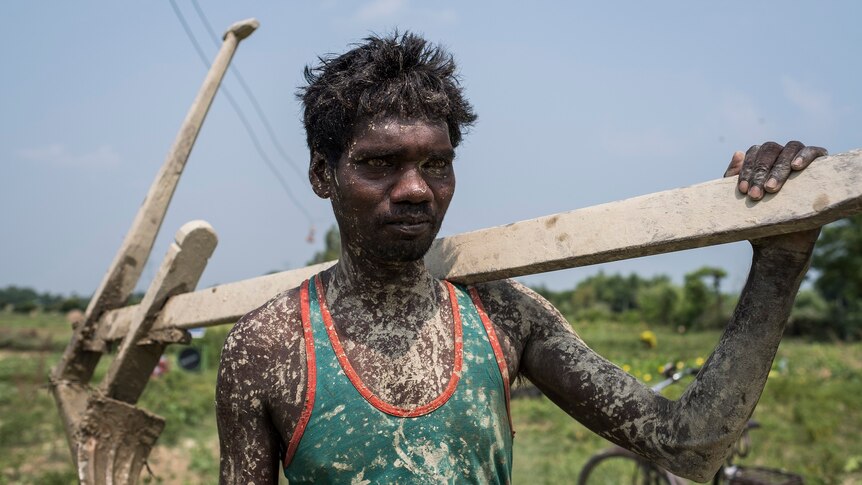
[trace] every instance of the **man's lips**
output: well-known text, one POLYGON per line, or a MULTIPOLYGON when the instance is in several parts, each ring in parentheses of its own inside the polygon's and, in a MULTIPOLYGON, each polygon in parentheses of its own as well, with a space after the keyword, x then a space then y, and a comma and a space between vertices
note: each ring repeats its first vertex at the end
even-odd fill
POLYGON ((397 217, 389 218, 384 221, 386 225, 413 225, 420 224, 431 223, 431 218, 423 215, 424 216, 397 217))
POLYGON ((404 235, 419 235, 431 229, 432 225, 432 218, 424 215, 418 215, 416 216, 406 216, 389 218, 385 220, 385 226, 404 235))

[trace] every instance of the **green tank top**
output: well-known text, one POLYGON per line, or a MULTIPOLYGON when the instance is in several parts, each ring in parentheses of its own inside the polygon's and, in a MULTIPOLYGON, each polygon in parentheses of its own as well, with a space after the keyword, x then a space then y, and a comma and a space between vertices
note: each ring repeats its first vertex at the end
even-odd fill
POLYGON ((315 276, 312 283, 303 283, 300 294, 308 373, 305 408, 284 456, 284 474, 291 484, 314 483, 364 484, 381 483, 509 483, 511 479, 513 433, 509 412, 509 380, 505 361, 493 328, 474 289, 459 288, 446 281, 452 305, 455 349, 454 372, 445 391, 431 402, 413 409, 398 408, 382 401, 361 381, 345 356, 327 309, 320 278, 315 276))

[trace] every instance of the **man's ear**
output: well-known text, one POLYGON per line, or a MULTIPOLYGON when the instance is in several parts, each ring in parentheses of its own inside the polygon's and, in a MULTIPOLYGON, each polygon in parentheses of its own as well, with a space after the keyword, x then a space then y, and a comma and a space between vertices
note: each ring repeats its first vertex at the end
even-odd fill
POLYGON ((334 181, 333 179, 334 175, 329 169, 326 157, 317 150, 312 150, 311 159, 309 170, 309 180, 316 195, 325 199, 330 198, 334 181))

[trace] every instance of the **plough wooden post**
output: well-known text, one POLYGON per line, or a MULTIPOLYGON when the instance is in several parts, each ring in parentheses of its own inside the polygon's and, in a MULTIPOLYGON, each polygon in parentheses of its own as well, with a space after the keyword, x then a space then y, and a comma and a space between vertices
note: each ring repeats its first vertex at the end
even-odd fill
MULTIPOLYGON (((51 382, 82 483, 134 483, 165 423, 163 419, 134 406, 166 344, 188 342, 187 329, 235 322, 242 315, 335 262, 329 262, 192 292, 217 242, 214 230, 202 220, 186 224, 179 232, 141 304, 122 307, 138 280, 203 118, 238 42, 258 27, 255 20, 234 24, 225 35, 225 43, 175 143, 117 255, 58 366, 52 371, 51 382), (89 385, 93 370, 110 342, 123 341, 103 383, 94 389, 89 385)), ((818 159, 799 179, 793 175, 779 194, 768 194, 759 202, 752 202, 735 191, 735 179, 720 179, 697 185, 438 239, 425 258, 433 275, 463 283, 474 283, 694 248, 810 229, 862 211, 862 149, 818 159)))
POLYGON ((124 339, 98 391, 92 394, 76 436, 79 477, 82 481, 98 483, 105 482, 131 483, 136 480, 149 453, 165 424, 164 419, 134 406, 144 389, 155 366, 168 343, 190 342, 190 336, 184 331, 150 333, 152 322, 166 300, 172 295, 188 291, 195 287, 216 244, 216 234, 206 222, 194 221, 184 225, 177 233, 175 242, 170 247, 154 280, 137 310, 129 332, 124 339))
MULTIPOLYGON (((99 323, 105 312, 122 306, 133 291, 148 258, 171 199, 206 115, 240 41, 250 35, 259 25, 255 19, 234 23, 224 34, 223 43, 185 120, 123 243, 97 291, 93 295, 82 322, 78 324, 60 362, 52 371, 50 378, 52 390, 63 422, 73 458, 78 466, 79 479, 84 483, 134 482, 150 448, 130 454, 106 448, 107 442, 99 445, 93 430, 102 427, 98 424, 100 414, 105 419, 116 418, 120 424, 126 415, 135 416, 128 421, 148 428, 146 441, 154 442, 161 429, 153 425, 155 417, 135 414, 136 407, 107 405, 101 392, 91 392, 90 383, 94 370, 106 348, 105 341, 100 338, 99 323), (115 463, 104 466, 94 466, 94 459, 99 463, 110 454, 115 463), (98 450, 99 456, 92 455, 98 450)), ((110 394, 114 393, 132 404, 138 399, 127 399, 134 393, 125 391, 131 384, 120 382, 128 378, 131 366, 142 372, 148 359, 140 349, 130 351, 138 343, 132 339, 124 345, 125 352, 118 359, 114 376, 102 389, 110 394)), ((200 273, 183 284, 168 289, 169 294, 155 293, 149 303, 161 305, 165 299, 180 290, 192 291, 200 273)), ((152 311, 142 308, 142 321, 137 322, 137 329, 151 325, 152 311)), ((137 377, 141 391, 152 369, 151 365, 144 375, 137 377)), ((179 239, 197 240, 199 230, 191 228, 189 234, 179 239)), ((180 260, 189 259, 178 254, 180 260)))

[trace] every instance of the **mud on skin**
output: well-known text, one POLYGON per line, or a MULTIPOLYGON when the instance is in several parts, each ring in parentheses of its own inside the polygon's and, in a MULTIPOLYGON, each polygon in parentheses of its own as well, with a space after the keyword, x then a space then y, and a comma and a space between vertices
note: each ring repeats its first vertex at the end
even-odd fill
MULTIPOLYGON (((697 378, 678 401, 666 400, 591 350, 548 302, 518 283, 503 280, 476 287, 496 328, 513 381, 518 374, 528 377, 560 407, 603 437, 632 449, 680 475, 706 480, 720 464, 753 410, 763 386, 809 255, 777 248, 756 246, 751 274, 733 318, 713 354, 697 378)), ((249 480, 267 484, 277 474, 280 457, 303 409, 306 382, 305 355, 296 289, 290 290, 244 318, 231 333, 224 350, 218 393, 220 434, 242 438, 222 441, 222 457, 229 482, 249 480), (241 449, 231 449, 232 443, 244 443, 241 449)), ((452 339, 447 297, 439 282, 411 288, 382 286, 376 296, 348 301, 338 283, 338 266, 322 275, 334 321, 363 322, 353 328, 335 324, 350 360, 370 389, 395 406, 411 407, 428 402, 443 391, 452 367, 452 339), (404 300, 423 318, 404 319, 404 300)))
MULTIPOLYGON (((385 402, 403 408, 427 403, 442 392, 453 369, 452 317, 447 290, 426 271, 422 258, 438 231, 455 190, 454 150, 477 117, 462 91, 452 55, 413 34, 395 34, 384 38, 372 36, 342 55, 320 57, 320 64, 304 71, 309 85, 299 90, 304 109, 303 119, 311 155, 309 178, 316 195, 330 200, 343 241, 340 262, 321 276, 336 332, 360 378, 385 402)), ((817 232, 756 241, 751 275, 732 319, 711 358, 680 400, 668 401, 592 351, 548 302, 516 282, 500 281, 476 286, 502 346, 510 380, 521 374, 531 380, 563 409, 599 434, 652 459, 677 474, 703 480, 709 477, 743 428, 761 392, 817 232)), ((221 479, 223 483, 276 483, 279 465, 303 411, 308 378, 298 289, 292 289, 242 318, 228 337, 222 356, 217 392, 217 415, 221 447, 221 479)), ((738 189, 754 200, 781 187, 791 170, 799 170, 825 151, 793 142, 785 146, 769 143, 735 154, 725 175, 739 175, 738 189)))
MULTIPOLYGON (((446 387, 453 365, 452 313, 445 287, 428 273, 421 258, 433 239, 454 192, 453 155, 445 125, 411 119, 387 118, 367 123, 338 163, 330 166, 322 156, 313 157, 310 175, 316 193, 331 200, 343 239, 341 261, 321 275, 332 319, 347 356, 362 381, 387 404, 412 408, 433 401, 446 387)), ((760 395, 817 234, 813 231, 756 241, 751 272, 737 308, 713 355, 679 401, 666 400, 591 350, 550 303, 516 282, 500 281, 476 286, 498 336, 512 381, 520 374, 531 380, 560 407, 600 435, 653 460, 676 474, 705 481, 714 473, 741 432, 760 395)), ((305 402, 307 371, 298 290, 294 288, 242 318, 230 334, 223 350, 217 393, 217 413, 221 446, 223 483, 274 483, 287 443, 296 428, 305 402)))

